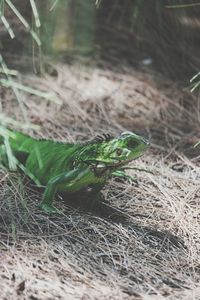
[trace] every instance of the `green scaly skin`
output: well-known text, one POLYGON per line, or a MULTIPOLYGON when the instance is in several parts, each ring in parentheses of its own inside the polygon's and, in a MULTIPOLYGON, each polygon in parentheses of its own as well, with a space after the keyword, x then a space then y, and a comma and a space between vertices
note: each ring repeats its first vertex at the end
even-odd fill
MULTIPOLYGON (((59 212, 52 204, 56 194, 61 193, 70 194, 78 192, 82 193, 90 188, 91 197, 97 196, 107 180, 113 177, 125 178, 131 180, 132 178, 124 172, 127 168, 131 168, 126 165, 131 161, 137 158, 143 154, 150 143, 143 138, 131 132, 126 132, 117 137, 112 137, 107 134, 102 136, 98 136, 93 140, 86 143, 78 143, 76 144, 64 143, 48 140, 38 140, 16 131, 9 131, 9 144, 13 155, 16 159, 17 165, 20 168, 34 181, 36 185, 45 187, 42 203, 38 206, 44 211, 48 213, 59 212)), ((2 164, 9 168, 8 157, 4 138, 0 135, 0 159, 2 164)))

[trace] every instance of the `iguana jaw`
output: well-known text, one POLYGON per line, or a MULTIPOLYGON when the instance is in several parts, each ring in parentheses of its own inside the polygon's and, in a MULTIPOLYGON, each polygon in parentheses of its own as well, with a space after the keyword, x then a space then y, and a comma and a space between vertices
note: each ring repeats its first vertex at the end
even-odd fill
MULTIPOLYGON (((108 168, 106 169, 113 168, 118 168, 127 164, 134 160, 135 159, 129 159, 125 160, 116 162, 110 163, 106 161, 98 160, 89 160, 85 161, 89 166, 90 164, 94 166, 98 169, 103 168, 108 168)), ((137 158, 140 156, 135 157, 137 158)), ((142 155, 141 153, 140 157, 142 155)))

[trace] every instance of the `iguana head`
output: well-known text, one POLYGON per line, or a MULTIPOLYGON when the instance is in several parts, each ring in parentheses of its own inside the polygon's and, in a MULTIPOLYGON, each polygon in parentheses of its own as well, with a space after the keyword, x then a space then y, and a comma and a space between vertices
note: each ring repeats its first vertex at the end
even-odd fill
POLYGON ((119 136, 115 138, 109 135, 105 135, 102 137, 97 136, 95 139, 83 146, 81 150, 76 157, 76 161, 81 161, 86 163, 89 165, 91 164, 97 168, 101 168, 105 167, 108 169, 109 167, 113 169, 125 165, 129 162, 137 158, 142 155, 148 147, 149 143, 147 140, 142 137, 131 132, 124 132, 119 136))

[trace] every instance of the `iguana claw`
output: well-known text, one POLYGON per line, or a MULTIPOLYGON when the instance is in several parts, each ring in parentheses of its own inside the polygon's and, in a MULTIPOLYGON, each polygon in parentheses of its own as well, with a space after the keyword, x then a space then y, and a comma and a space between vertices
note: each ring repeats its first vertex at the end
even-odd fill
POLYGON ((44 212, 48 214, 52 214, 56 213, 59 214, 63 214, 63 211, 58 209, 53 206, 48 205, 48 204, 41 203, 38 205, 39 209, 40 209, 44 212))

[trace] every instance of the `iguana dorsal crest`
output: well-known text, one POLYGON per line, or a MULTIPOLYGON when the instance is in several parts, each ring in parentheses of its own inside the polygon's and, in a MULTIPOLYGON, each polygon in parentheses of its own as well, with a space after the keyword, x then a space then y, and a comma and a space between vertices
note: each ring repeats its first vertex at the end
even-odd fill
POLYGON ((90 143, 98 143, 107 142, 113 139, 115 137, 113 136, 112 135, 108 133, 105 133, 101 135, 98 135, 91 140, 90 143))

